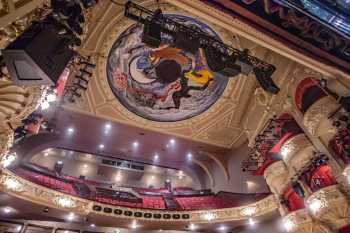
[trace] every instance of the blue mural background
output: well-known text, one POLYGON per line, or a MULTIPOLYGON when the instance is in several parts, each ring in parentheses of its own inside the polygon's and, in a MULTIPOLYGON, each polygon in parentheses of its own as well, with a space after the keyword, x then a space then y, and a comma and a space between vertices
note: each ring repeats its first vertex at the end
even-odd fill
MULTIPOLYGON (((162 33, 162 44, 157 48, 152 48, 141 42, 143 26, 139 24, 134 24, 124 31, 116 40, 109 54, 107 64, 107 76, 110 87, 117 98, 128 110, 142 117, 153 121, 166 122, 171 122, 183 120, 193 117, 200 114, 206 110, 218 100, 224 91, 228 82, 228 78, 216 73, 211 72, 207 66, 204 51, 201 50, 194 54, 189 53, 178 48, 172 47, 173 43, 173 38, 162 33)), ((206 32, 220 39, 216 32, 210 27, 204 23, 190 17, 174 14, 167 14, 166 17, 170 17, 182 23, 206 32)))

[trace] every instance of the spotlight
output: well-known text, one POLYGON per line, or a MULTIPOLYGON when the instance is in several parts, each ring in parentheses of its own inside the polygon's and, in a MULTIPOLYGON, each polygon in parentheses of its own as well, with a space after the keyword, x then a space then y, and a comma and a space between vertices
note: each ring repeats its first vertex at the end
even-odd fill
POLYGON ((174 43, 176 47, 193 54, 196 54, 198 51, 200 46, 199 39, 196 35, 195 37, 195 32, 194 30, 194 34, 190 34, 180 30, 181 31, 176 32, 176 34, 174 43))
POLYGON ((266 91, 273 94, 276 94, 281 90, 276 86, 271 77, 272 73, 275 71, 275 67, 274 69, 269 71, 270 72, 263 71, 262 69, 255 67, 253 70, 255 74, 257 80, 262 88, 266 91))
POLYGON ((208 65, 208 66, 213 72, 217 72, 221 74, 229 77, 233 77, 237 75, 241 72, 241 68, 239 65, 235 64, 237 57, 233 55, 233 56, 230 57, 222 53, 214 47, 210 46, 205 49, 205 55, 208 65))

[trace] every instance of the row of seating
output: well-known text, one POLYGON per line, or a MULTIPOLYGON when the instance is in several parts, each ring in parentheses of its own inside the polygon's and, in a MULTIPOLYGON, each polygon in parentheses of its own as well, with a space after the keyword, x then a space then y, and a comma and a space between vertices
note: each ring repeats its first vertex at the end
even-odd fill
MULTIPOLYGON (((32 168, 32 166, 22 166, 12 169, 15 173, 33 182, 58 191, 108 204, 134 208, 154 209, 185 210, 198 210, 209 209, 228 208, 238 206, 242 204, 242 200, 246 199, 246 195, 241 195, 226 193, 220 193, 216 195, 212 194, 210 190, 198 191, 188 188, 177 188, 173 193, 164 188, 156 189, 136 188, 132 189, 137 192, 139 196, 128 192, 120 191, 107 187, 105 183, 100 184, 96 181, 91 182, 84 179, 80 179, 64 175, 58 176, 51 171, 39 170, 32 168)), ((248 197, 253 201, 264 197, 248 197)))
POLYGON ((77 193, 73 187, 72 183, 68 183, 59 179, 51 178, 53 177, 48 176, 21 168, 17 168, 16 170, 16 174, 24 178, 33 182, 58 191, 73 195, 77 195, 77 193))

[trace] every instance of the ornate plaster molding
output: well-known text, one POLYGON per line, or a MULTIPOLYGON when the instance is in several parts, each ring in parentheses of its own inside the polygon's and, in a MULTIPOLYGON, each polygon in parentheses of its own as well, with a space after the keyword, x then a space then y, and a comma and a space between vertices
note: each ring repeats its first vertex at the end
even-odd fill
POLYGON ((277 203, 274 197, 271 195, 257 202, 242 206, 233 208, 229 208, 198 211, 177 211, 155 210, 150 210, 133 208, 129 208, 104 204, 80 198, 70 195, 58 192, 33 183, 18 176, 6 169, 3 169, 0 178, 0 190, 8 194, 37 204, 65 210, 83 215, 87 215, 91 213, 118 218, 134 219, 134 216, 127 216, 123 214, 117 215, 112 211, 109 214, 104 211, 98 211, 93 207, 97 205, 103 209, 108 208, 112 210, 118 209, 124 213, 127 211, 138 212, 142 213, 142 216, 138 219, 147 221, 182 222, 203 223, 214 222, 235 221, 246 220, 251 217, 258 217, 270 214, 278 210, 277 203), (181 215, 185 214, 189 215, 189 219, 158 219, 146 218, 144 214, 163 214, 161 215, 168 214, 172 215, 177 214, 181 215), (247 208, 255 210, 248 215, 246 213, 247 208), (215 216, 214 219, 207 219, 208 213, 212 216, 215 216), (9 179, 15 182, 8 182, 9 179))
MULTIPOLYGON (((329 121, 328 116, 338 108, 339 106, 333 98, 329 96, 327 96, 322 98, 317 101, 311 106, 309 108, 304 115, 303 119, 303 123, 310 133, 311 135, 315 136, 319 136, 324 133, 325 130, 324 127, 320 127, 323 121, 329 121)), ((330 132, 334 132, 334 128, 330 128, 326 130, 329 130, 330 132)))
POLYGON ((18 176, 6 169, 3 169, 0 178, 0 190, 5 192, 13 196, 41 205, 45 205, 54 208, 63 209, 69 211, 75 212, 81 214, 87 214, 91 208, 91 201, 86 200, 62 193, 44 187, 33 183, 26 180, 18 176), (8 184, 8 180, 15 180, 17 188, 9 188, 8 184), (67 203, 70 202, 70 204, 67 203))
POLYGON ((318 222, 314 221, 306 209, 302 209, 293 212, 287 215, 283 218, 283 222, 286 228, 288 233, 330 233, 332 232, 329 228, 318 222))
POLYGON ((25 87, 13 85, 11 81, 0 81, 0 107, 1 105, 0 114, 0 119, 2 124, 6 123, 10 123, 16 127, 16 124, 18 124, 30 114, 35 111, 40 103, 42 95, 42 88, 39 86, 31 86, 25 87))
POLYGON ((328 224, 330 226, 335 229, 339 229, 345 226, 350 224, 350 203, 348 197, 339 189, 338 185, 332 185, 334 186, 329 186, 322 189, 316 192, 309 196, 306 202, 309 207, 314 205, 314 208, 310 208, 313 216, 317 219, 328 224))
POLYGON ((282 193, 289 184, 290 178, 288 170, 286 166, 283 161, 277 161, 272 164, 267 168, 265 169, 264 173, 264 177, 268 185, 274 194, 277 196, 281 195, 282 193))
POLYGON ((281 148, 281 152, 282 158, 285 163, 288 167, 289 168, 293 168, 297 170, 304 166, 306 162, 308 162, 309 158, 313 158, 313 152, 314 148, 313 145, 306 136, 305 134, 299 134, 289 139, 285 142, 281 148))

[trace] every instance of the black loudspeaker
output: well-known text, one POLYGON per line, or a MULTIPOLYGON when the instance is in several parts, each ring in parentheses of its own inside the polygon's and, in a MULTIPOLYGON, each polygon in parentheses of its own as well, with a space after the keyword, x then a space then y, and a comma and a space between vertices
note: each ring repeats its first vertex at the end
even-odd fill
POLYGON ((195 54, 198 52, 200 46, 199 39, 195 36, 186 34, 186 32, 178 31, 176 34, 175 38, 174 43, 176 47, 190 53, 195 54))
POLYGON ((222 61, 222 58, 223 54, 217 51, 216 50, 216 49, 212 47, 208 47, 206 48, 205 49, 205 55, 207 62, 208 66, 213 72, 217 72, 223 69, 224 69, 224 65, 222 61))
POLYGON ((144 25, 144 27, 142 35, 142 42, 152 47, 156 48, 160 46, 161 42, 161 26, 155 21, 149 21, 151 22, 146 21, 144 25))
POLYGON ((271 72, 264 72, 257 68, 254 68, 253 70, 257 80, 261 87, 266 91, 273 94, 277 94, 280 90, 273 81, 271 76, 274 71, 274 70, 271 72))
POLYGON ((72 58, 74 53, 69 47, 65 38, 61 38, 58 34, 59 28, 55 25, 48 23, 34 23, 14 41, 5 48, 2 52, 7 67, 14 83, 20 85, 54 85, 57 81, 67 65, 72 58))

